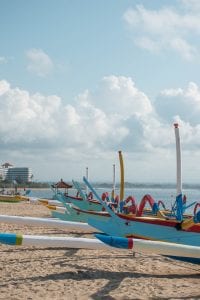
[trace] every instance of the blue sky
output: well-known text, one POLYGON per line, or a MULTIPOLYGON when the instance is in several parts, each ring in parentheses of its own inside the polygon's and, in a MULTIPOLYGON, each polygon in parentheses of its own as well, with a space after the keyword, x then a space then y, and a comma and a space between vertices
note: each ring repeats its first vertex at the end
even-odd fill
POLYGON ((175 145, 173 127, 173 122, 179 122, 183 152, 183 181, 188 182, 199 182, 198 162, 200 158, 199 144, 200 130, 200 92, 199 88, 200 46, 200 4, 198 0, 156 1, 91 1, 37 0, 35 1, 1 1, 0 20, 0 36, 1 40, 0 59, 0 154, 2 162, 8 161, 17 166, 30 166, 36 179, 41 180, 56 180, 61 177, 67 180, 79 179, 84 175, 86 166, 89 167, 91 180, 112 181, 112 164, 119 165, 117 151, 123 150, 125 163, 125 177, 127 181, 138 182, 174 182, 176 177, 175 162, 175 145))

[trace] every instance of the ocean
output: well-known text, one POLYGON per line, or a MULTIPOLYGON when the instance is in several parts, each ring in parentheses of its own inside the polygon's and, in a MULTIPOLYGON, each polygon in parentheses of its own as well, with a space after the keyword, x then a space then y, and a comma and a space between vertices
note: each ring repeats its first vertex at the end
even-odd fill
MULTIPOLYGON (((150 188, 145 187, 141 188, 126 188, 125 191, 125 198, 129 196, 129 195, 134 196, 138 204, 141 200, 144 195, 149 194, 153 197, 156 202, 157 202, 162 199, 166 206, 166 207, 170 209, 175 200, 176 196, 176 189, 174 188, 168 188, 164 187, 160 188, 150 188)), ((187 204, 189 204, 195 201, 200 203, 200 189, 192 188, 188 188, 190 189, 183 189, 183 194, 186 195, 187 199, 187 204)), ((35 197, 46 198, 51 199, 53 196, 53 192, 49 189, 33 189, 31 192, 30 196, 35 197)), ((101 196, 103 192, 107 192, 106 191, 110 193, 111 191, 112 190, 107 187, 103 187, 99 188, 96 188, 96 190, 100 196, 101 196)), ((74 195, 76 194, 76 190, 74 189, 70 189, 69 192, 70 195, 74 195)), ((192 206, 192 207, 188 209, 188 213, 193 212, 194 206, 192 206)), ((119 194, 119 190, 117 188, 116 190, 116 194, 119 194)))

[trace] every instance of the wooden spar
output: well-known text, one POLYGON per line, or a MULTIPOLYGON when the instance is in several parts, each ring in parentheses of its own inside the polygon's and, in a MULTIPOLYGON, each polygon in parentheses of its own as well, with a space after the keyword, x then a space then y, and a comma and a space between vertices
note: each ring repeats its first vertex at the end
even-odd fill
POLYGON ((111 236, 100 234, 95 234, 96 237, 105 243, 113 247, 127 249, 134 249, 134 251, 139 252, 144 252, 172 256, 196 258, 200 258, 200 247, 181 244, 172 243, 156 241, 138 239, 119 237, 115 236, 111 236))
POLYGON ((0 215, 0 222, 8 224, 14 224, 32 226, 45 226, 53 228, 64 229, 78 229, 89 230, 93 230, 95 229, 86 223, 78 222, 64 221, 60 220, 56 220, 48 218, 47 219, 43 218, 26 217, 16 216, 0 215))
POLYGON ((121 151, 117 152, 119 153, 120 169, 120 201, 123 201, 124 199, 124 169, 123 158, 122 153, 121 151))
MULTIPOLYGON (((81 198, 86 202, 89 200, 85 197, 88 196, 84 194, 78 182, 77 182, 73 180, 72 179, 73 184, 79 193, 81 198)), ((86 184, 86 189, 88 192, 88 187, 86 184)))
POLYGON ((92 249, 106 249, 106 250, 110 249, 110 246, 109 246, 97 239, 82 238, 70 237, 58 237, 40 236, 24 235, 20 235, 13 233, 0 233, 0 243, 5 244, 23 246, 30 246, 51 247, 57 248, 59 247, 72 248, 76 248, 81 249, 79 248, 92 249))
POLYGON ((50 210, 54 210, 58 212, 65 213, 66 211, 66 207, 62 207, 53 205, 47 205, 46 207, 50 209, 50 210))
POLYGON ((84 182, 92 192, 94 196, 95 194, 96 199, 100 202, 107 212, 112 216, 113 216, 114 219, 117 218, 115 213, 106 203, 106 202, 101 199, 95 190, 92 186, 87 180, 84 176, 83 179, 84 182))
POLYGON ((40 203, 46 205, 50 205, 63 206, 63 205, 60 201, 51 199, 39 198, 33 197, 29 197, 28 199, 30 203, 40 203))
POLYGON ((113 164, 113 187, 111 197, 111 199, 114 199, 115 197, 115 164, 113 164))
POLYGON ((43 199, 38 201, 41 203, 47 205, 54 205, 62 207, 63 205, 64 204, 57 200, 47 200, 43 199))
POLYGON ((82 238, 70 237, 56 237, 42 236, 20 235, 13 233, 0 233, 0 243, 4 244, 15 245, 47 247, 53 247, 55 248, 60 247, 71 248, 98 249, 108 249, 113 246, 119 250, 126 249, 133 249, 134 251, 141 252, 153 253, 157 254, 174 256, 192 258, 200 258, 200 247, 199 247, 170 243, 154 241, 149 241, 137 239, 108 236, 100 234, 96 234, 97 239, 82 238))
POLYGON ((187 245, 180 244, 176 244, 164 242, 150 241, 141 240, 137 240, 134 242, 134 247, 135 251, 141 251, 141 249, 146 252, 151 253, 166 255, 170 255, 182 257, 187 257, 200 258, 200 247, 187 245))
POLYGON ((180 141, 179 128, 177 123, 175 123, 174 126, 175 133, 176 145, 176 158, 177 172, 176 170, 177 178, 177 196, 181 194, 182 194, 182 178, 181 161, 181 150, 180 141))
POLYGON ((179 128, 177 123, 175 124, 174 124, 176 143, 176 152, 177 170, 177 182, 176 207, 176 218, 178 221, 182 221, 183 219, 183 208, 182 189, 182 182, 181 163, 181 150, 180 143, 179 128))

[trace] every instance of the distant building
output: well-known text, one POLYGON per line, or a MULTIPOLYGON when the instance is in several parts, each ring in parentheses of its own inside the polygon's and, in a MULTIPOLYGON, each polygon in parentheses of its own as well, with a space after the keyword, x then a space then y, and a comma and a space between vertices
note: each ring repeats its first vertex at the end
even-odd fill
POLYGON ((7 162, 3 164, 0 168, 0 175, 2 179, 2 180, 6 180, 7 173, 10 167, 11 169, 13 166, 13 165, 7 162))
POLYGON ((2 167, 6 169, 12 167, 13 167, 13 165, 7 162, 2 165, 2 167))
POLYGON ((32 173, 30 168, 26 167, 15 167, 12 165, 8 163, 4 163, 0 169, 0 173, 3 181, 4 180, 5 180, 9 182, 26 183, 31 181, 33 177, 32 173))

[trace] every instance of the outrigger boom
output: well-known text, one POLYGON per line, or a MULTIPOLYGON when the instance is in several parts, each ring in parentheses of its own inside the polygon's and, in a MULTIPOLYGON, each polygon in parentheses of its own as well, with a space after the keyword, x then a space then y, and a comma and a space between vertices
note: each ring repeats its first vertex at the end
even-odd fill
POLYGON ((180 256, 186 258, 193 258, 200 259, 200 247, 176 244, 154 241, 148 241, 137 239, 108 236, 101 234, 97 234, 95 235, 97 239, 82 238, 68 237, 53 237, 43 236, 21 235, 13 233, 0 233, 0 243, 11 245, 24 246, 34 246, 59 248, 62 247, 66 248, 91 249, 109 249, 110 247, 114 247, 118 250, 127 249, 131 249, 137 252, 153 253, 158 254, 170 256, 180 256))

